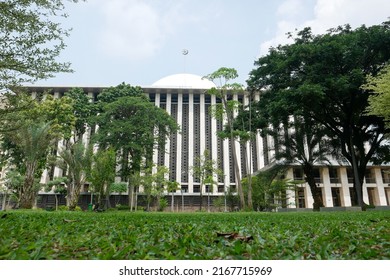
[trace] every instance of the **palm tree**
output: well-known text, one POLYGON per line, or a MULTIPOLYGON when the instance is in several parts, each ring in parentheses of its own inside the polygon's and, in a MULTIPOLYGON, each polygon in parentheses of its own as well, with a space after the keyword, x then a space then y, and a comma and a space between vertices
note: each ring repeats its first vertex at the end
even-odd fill
POLYGON ((41 177, 37 173, 41 162, 45 160, 48 153, 48 149, 53 143, 57 136, 51 132, 51 124, 48 122, 41 122, 35 123, 29 122, 19 128, 10 135, 10 138, 19 150, 23 161, 22 165, 25 170, 25 176, 23 185, 20 191, 19 204, 20 208, 32 209, 38 189, 34 188, 35 177, 41 177))
POLYGON ((77 142, 70 145, 69 149, 62 150, 59 155, 61 159, 60 166, 67 167, 68 172, 67 177, 68 179, 66 183, 67 193, 66 199, 69 210, 74 210, 77 205, 81 189, 87 179, 86 175, 86 171, 90 165, 91 154, 92 154, 90 149, 86 148, 82 142, 77 142))

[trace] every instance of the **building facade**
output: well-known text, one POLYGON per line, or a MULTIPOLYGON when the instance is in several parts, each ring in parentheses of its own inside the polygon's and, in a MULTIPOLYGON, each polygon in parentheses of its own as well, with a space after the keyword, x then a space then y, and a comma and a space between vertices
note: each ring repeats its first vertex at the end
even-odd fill
MULTIPOLYGON (((147 87, 142 87, 145 93, 155 105, 167 111, 179 124, 181 131, 171 136, 165 144, 165 150, 155 150, 153 160, 156 165, 164 165, 170 169, 169 179, 178 182, 182 188, 174 195, 199 196, 201 187, 199 180, 191 176, 191 167, 195 165, 195 159, 208 150, 224 174, 215 179, 219 184, 210 191, 205 185, 201 193, 210 193, 214 196, 224 195, 230 187, 234 189, 236 182, 232 161, 231 144, 235 145, 238 154, 241 177, 255 173, 273 162, 275 153, 273 139, 269 136, 263 137, 258 133, 254 139, 244 145, 237 142, 232 143, 227 139, 222 139, 217 136, 217 132, 223 128, 224 123, 213 118, 210 113, 210 107, 221 102, 216 96, 207 94, 207 90, 215 86, 211 81, 205 80, 199 76, 187 74, 177 74, 162 79, 147 87)), ((339 206, 348 207, 353 206, 354 196, 352 177, 348 166, 324 166, 317 167, 317 182, 322 191, 325 207, 335 207, 339 206)), ((390 167, 378 166, 368 166, 364 187, 364 199, 366 203, 377 206, 383 206, 390 205, 390 167)), ((310 189, 307 184, 301 183, 293 190, 287 190, 287 202, 282 205, 288 208, 312 208, 313 201, 310 189)), ((286 173, 286 178, 299 181, 304 179, 302 169, 298 166, 291 166, 286 173)), ((62 176, 63 171, 56 166, 53 170, 45 170, 42 178, 43 182, 50 180, 54 177, 62 176)), ((246 106, 250 102, 248 93, 231 93, 229 98, 236 100, 246 106)), ((82 87, 92 100, 97 100, 98 95, 105 87, 82 87)), ((59 98, 72 87, 50 87, 54 96, 59 98)), ((29 87, 33 94, 47 91, 49 87, 29 87)), ((253 101, 259 100, 260 94, 252 95, 253 101)), ((87 142, 90 136, 89 130, 84 136, 87 142)))

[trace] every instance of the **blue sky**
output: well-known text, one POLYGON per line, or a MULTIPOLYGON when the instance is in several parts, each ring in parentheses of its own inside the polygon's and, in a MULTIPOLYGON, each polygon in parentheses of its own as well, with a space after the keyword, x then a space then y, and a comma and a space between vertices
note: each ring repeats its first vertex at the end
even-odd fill
POLYGON ((77 4, 67 3, 68 17, 63 24, 73 29, 66 41, 67 47, 60 56, 60 60, 72 62, 73 74, 58 74, 55 78, 35 83, 41 85, 96 86, 114 86, 122 82, 134 85, 147 86, 165 76, 184 72, 203 76, 213 72, 222 66, 236 68, 239 74, 238 82, 244 84, 256 58, 267 53, 270 46, 287 43, 286 33, 310 25, 315 33, 323 33, 330 28, 348 23, 355 27, 364 24, 370 26, 387 20, 390 15, 390 1, 385 0, 201 0, 89 0, 77 4), (183 48, 190 52, 185 57, 182 53, 183 48))

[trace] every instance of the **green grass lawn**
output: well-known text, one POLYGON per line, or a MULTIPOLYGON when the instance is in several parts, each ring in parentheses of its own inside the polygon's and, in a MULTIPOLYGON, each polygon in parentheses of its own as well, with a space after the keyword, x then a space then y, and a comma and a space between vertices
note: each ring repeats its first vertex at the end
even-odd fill
POLYGON ((0 213, 0 259, 140 259, 278 259, 390 259, 390 211, 310 213, 218 213, 132 213, 119 211, 102 213, 80 212, 10 211, 0 213), (217 236, 225 232, 227 236, 217 236))

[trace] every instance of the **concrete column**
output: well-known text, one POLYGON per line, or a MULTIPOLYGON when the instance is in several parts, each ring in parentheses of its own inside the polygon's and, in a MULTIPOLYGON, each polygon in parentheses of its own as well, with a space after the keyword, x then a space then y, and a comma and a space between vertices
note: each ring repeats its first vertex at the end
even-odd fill
POLYGON ((349 188, 348 180, 347 171, 346 167, 340 167, 339 172, 341 184, 341 190, 342 188, 341 196, 341 200, 342 206, 347 207, 348 207, 352 206, 351 201, 350 193, 349 188))
POLYGON ((329 172, 328 168, 321 168, 320 171, 321 169, 323 184, 323 191, 324 203, 325 207, 333 207, 332 191, 331 190, 330 179, 329 172))
MULTIPOLYGON (((160 107, 160 94, 161 93, 157 92, 155 94, 155 105, 156 107, 160 107)), ((154 150, 153 159, 153 163, 156 164, 158 163, 158 148, 155 148, 154 150)), ((152 172, 155 173, 157 172, 157 168, 155 166, 152 168, 152 172)))
MULTIPOLYGON (((177 133, 177 139, 176 156, 177 154, 176 160, 177 164, 176 165, 176 181, 180 183, 181 185, 181 180, 182 170, 181 165, 182 167, 182 135, 181 133, 177 133)), ((178 98, 178 105, 177 122, 180 128, 182 129, 182 125, 183 107, 183 93, 179 91, 178 98)))
MULTIPOLYGON (((223 165, 225 178, 225 182, 226 186, 230 187, 231 182, 230 181, 230 163, 231 163, 229 159, 230 151, 229 141, 228 139, 224 139, 223 142, 223 147, 222 152, 223 150, 223 156, 224 160, 223 165)), ((226 123, 226 120, 223 121, 223 127, 226 123)))
POLYGON ((313 205, 314 201, 312 193, 310 188, 308 184, 306 182, 305 184, 305 198, 306 208, 313 208, 313 205))
POLYGON ((206 148, 206 141, 205 136, 206 138, 205 131, 205 126, 206 128, 205 121, 206 116, 205 111, 205 97, 203 93, 201 93, 200 96, 200 155, 202 156, 206 148))
MULTIPOLYGON (((296 196, 295 189, 291 190, 292 189, 288 189, 286 193, 287 195, 287 208, 297 208, 296 201, 296 196)), ((293 180, 294 179, 293 174, 293 168, 289 168, 287 171, 286 178, 287 179, 293 180)))
MULTIPOLYGON (((242 171, 241 164, 242 160, 241 153, 240 145, 239 141, 234 141, 238 163, 240 178, 242 178, 242 171)), ((233 99, 236 101, 238 101, 238 94, 235 93, 233 96, 233 99)), ((234 117, 236 117, 238 113, 236 111, 234 114, 234 117)), ((237 181, 237 178, 235 178, 235 181, 237 181)))
POLYGON ((379 167, 375 167, 377 168, 374 168, 374 172, 375 176, 377 189, 379 201, 379 205, 382 206, 383 206, 387 205, 386 198, 386 197, 383 180, 382 177, 381 170, 379 167))
MULTIPOLYGON (((165 155, 164 160, 164 164, 168 169, 170 166, 170 156, 169 158, 170 150, 170 141, 171 143, 169 136, 166 140, 165 147, 165 151, 169 152, 165 155)), ((166 111, 167 111, 170 116, 171 114, 171 94, 172 93, 168 92, 166 94, 166 111)), ((169 179, 169 174, 166 174, 166 179, 169 179)))
MULTIPOLYGON (((217 163, 218 163, 218 152, 217 148, 218 148, 217 129, 217 121, 213 116, 211 119, 211 141, 212 149, 211 153, 212 159, 213 160, 217 163)), ((215 95, 211 95, 211 106, 215 106, 216 103, 216 99, 215 95)), ((218 183, 216 187, 214 187, 213 193, 217 193, 218 191, 218 183)), ((214 181, 218 182, 218 181, 218 176, 214 175, 214 181)))
MULTIPOLYGON (((263 140, 261 136, 260 137, 260 132, 257 132, 256 135, 256 144, 257 150, 256 148, 257 154, 257 161, 258 167, 257 165, 258 170, 259 170, 265 166, 264 161, 264 155, 265 151, 263 151, 263 140)), ((254 99, 256 102, 260 101, 260 94, 256 93, 254 97, 254 99)))
MULTIPOLYGON (((189 135, 194 135, 194 103, 193 94, 192 90, 190 90, 189 95, 189 114, 188 123, 189 123, 188 127, 189 135)), ((191 168, 194 164, 194 149, 193 151, 194 145, 194 141, 193 137, 189 137, 188 141, 189 143, 189 150, 188 154, 189 168, 191 168)), ((188 185, 189 193, 193 193, 193 176, 189 173, 188 180, 188 185)))

